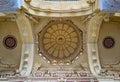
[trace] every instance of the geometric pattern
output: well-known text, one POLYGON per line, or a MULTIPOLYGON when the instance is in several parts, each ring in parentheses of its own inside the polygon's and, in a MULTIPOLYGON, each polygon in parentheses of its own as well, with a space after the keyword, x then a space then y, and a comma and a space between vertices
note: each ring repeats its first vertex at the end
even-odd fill
POLYGON ((65 60, 67 59, 71 61, 77 56, 82 48, 82 31, 77 28, 71 21, 52 21, 47 25, 46 25, 42 31, 38 34, 39 36, 39 45, 40 43, 39 47, 41 51, 46 58, 50 60, 52 59, 53 60, 65 60))

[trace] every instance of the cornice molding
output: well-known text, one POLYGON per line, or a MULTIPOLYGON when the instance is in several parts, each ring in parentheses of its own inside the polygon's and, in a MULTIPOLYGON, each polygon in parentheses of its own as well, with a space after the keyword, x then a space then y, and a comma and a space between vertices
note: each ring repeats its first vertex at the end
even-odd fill
POLYGON ((78 16, 87 15, 92 13, 91 5, 87 2, 89 0, 74 1, 46 1, 36 0, 32 0, 27 2, 25 0, 23 3, 24 10, 25 8, 29 14, 30 13, 34 15, 41 16, 43 16, 54 17, 52 16, 57 17, 63 17, 78 16))

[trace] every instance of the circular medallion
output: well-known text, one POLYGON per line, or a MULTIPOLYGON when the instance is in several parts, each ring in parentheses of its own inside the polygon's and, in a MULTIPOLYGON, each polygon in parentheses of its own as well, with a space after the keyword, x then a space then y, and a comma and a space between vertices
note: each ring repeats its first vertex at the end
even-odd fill
POLYGON ((4 46, 9 49, 14 49, 17 45, 17 41, 15 37, 11 35, 7 35, 9 36, 4 37, 3 42, 4 46))
POLYGON ((57 21, 58 22, 53 22, 46 26, 39 35, 41 35, 41 38, 39 38, 39 42, 41 39, 40 45, 41 43, 40 49, 42 49, 42 51, 48 59, 51 58, 59 60, 67 58, 72 59, 77 56, 81 48, 82 44, 82 39, 81 41, 82 35, 81 37, 82 32, 77 29, 76 26, 71 23, 67 22, 57 21))
POLYGON ((114 46, 115 42, 113 38, 109 36, 108 36, 104 38, 103 42, 103 46, 106 48, 112 48, 114 46))

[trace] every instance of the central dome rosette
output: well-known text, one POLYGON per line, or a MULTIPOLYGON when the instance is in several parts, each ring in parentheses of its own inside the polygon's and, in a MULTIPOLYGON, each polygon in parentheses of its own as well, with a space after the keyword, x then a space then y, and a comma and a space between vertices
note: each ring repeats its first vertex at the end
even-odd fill
POLYGON ((82 31, 75 26, 71 21, 51 21, 48 25, 47 24, 41 32, 40 31, 38 35, 39 37, 39 45, 40 43, 39 48, 41 53, 42 52, 45 57, 49 60, 52 61, 52 60, 63 61, 68 60, 72 61, 80 52, 80 51, 82 48, 82 31))

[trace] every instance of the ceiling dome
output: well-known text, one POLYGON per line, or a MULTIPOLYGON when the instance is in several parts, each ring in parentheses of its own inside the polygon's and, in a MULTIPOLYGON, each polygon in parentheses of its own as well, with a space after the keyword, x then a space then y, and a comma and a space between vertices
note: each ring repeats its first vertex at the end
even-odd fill
POLYGON ((80 50, 81 50, 82 46, 82 31, 81 31, 70 21, 51 21, 39 34, 39 41, 40 45, 39 48, 42 49, 41 51, 46 58, 47 56, 47 59, 52 60, 62 61, 68 59, 66 60, 71 60, 71 61, 78 55, 80 50))

